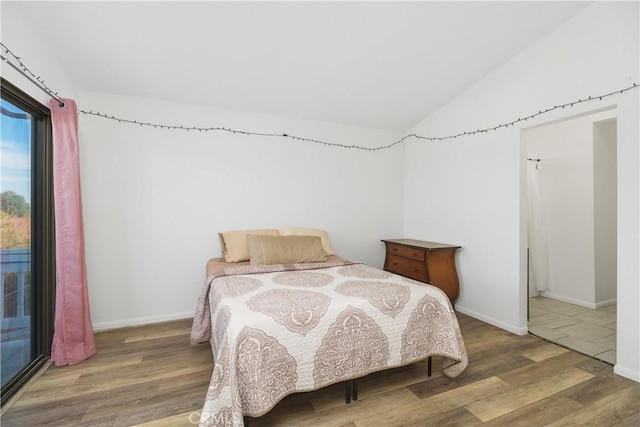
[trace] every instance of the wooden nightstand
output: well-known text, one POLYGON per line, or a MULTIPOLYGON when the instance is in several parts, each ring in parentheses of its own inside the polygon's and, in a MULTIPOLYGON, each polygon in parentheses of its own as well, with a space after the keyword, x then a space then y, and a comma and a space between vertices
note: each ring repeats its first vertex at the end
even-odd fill
POLYGON ((459 246, 409 239, 389 239, 384 241, 386 248, 386 254, 384 270, 433 285, 443 290, 453 304, 458 296, 459 292, 459 284, 455 261, 455 253, 459 246))

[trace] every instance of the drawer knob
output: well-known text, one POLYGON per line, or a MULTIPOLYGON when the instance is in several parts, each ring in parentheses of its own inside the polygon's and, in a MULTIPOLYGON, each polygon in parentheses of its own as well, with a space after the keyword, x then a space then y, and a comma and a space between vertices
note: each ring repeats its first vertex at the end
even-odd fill
POLYGON ((392 264, 393 266, 397 266, 399 264, 397 262, 393 262, 392 264))

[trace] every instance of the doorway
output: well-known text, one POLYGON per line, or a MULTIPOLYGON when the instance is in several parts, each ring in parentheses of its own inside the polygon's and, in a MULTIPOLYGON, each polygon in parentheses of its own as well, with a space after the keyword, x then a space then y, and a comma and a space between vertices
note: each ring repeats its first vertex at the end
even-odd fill
POLYGON ((523 132, 524 150, 526 155, 528 224, 528 328, 531 333, 558 344, 612 364, 616 363, 616 293, 617 289, 616 270, 616 215, 617 169, 616 110, 608 110, 530 128, 523 132))

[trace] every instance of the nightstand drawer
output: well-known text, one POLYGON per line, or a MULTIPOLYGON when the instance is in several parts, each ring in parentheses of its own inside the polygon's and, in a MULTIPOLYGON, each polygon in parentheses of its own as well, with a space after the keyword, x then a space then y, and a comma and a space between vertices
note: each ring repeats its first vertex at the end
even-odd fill
POLYGON ((417 261, 394 255, 388 253, 386 267, 387 271, 394 273, 417 280, 425 282, 428 278, 426 268, 423 261, 417 261))
POLYGON ((425 261, 425 255, 426 251, 421 249, 414 248, 398 245, 389 244, 387 248, 388 253, 399 256, 419 261, 425 261))

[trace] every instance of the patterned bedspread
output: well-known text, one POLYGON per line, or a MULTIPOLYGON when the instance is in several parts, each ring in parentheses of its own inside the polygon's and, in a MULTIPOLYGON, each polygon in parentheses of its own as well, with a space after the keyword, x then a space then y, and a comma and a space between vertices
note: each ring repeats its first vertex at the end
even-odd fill
POLYGON ((214 368, 200 420, 201 426, 243 426, 243 415, 260 416, 268 411, 285 396, 294 392, 314 390, 334 383, 364 376, 370 373, 415 362, 433 355, 443 355, 443 373, 451 378, 458 375, 467 367, 467 355, 455 314, 446 295, 435 287, 364 265, 343 261, 309 264, 229 267, 209 276, 199 299, 191 334, 192 343, 210 341, 214 358, 214 368))

